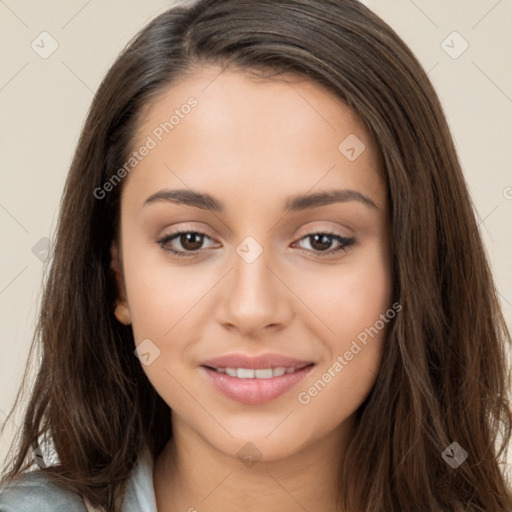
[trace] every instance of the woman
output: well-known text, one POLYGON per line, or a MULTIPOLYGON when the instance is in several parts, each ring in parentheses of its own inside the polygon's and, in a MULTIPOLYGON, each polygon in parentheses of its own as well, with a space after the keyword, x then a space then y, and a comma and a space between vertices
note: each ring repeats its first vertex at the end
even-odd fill
POLYGON ((0 511, 100 508, 111 511, 237 510, 380 511, 499 511, 512 509, 512 493, 500 468, 512 425, 505 346, 511 340, 502 317, 471 203, 444 114, 426 74, 403 42, 382 20, 356 1, 294 0, 280 1, 206 0, 168 10, 149 24, 114 63, 95 96, 66 183, 53 259, 36 335, 44 347, 40 368, 0 498, 0 511), (27 475, 47 439, 57 454, 55 463, 27 475))

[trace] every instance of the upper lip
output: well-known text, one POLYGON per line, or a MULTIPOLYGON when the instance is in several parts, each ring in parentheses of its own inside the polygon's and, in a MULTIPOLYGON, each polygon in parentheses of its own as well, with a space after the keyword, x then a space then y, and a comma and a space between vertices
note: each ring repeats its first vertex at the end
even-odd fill
POLYGON ((302 368, 314 363, 311 361, 302 360, 275 353, 269 353, 253 356, 233 353, 221 356, 202 362, 200 366, 206 366, 214 368, 235 368, 264 369, 281 367, 290 368, 302 368))

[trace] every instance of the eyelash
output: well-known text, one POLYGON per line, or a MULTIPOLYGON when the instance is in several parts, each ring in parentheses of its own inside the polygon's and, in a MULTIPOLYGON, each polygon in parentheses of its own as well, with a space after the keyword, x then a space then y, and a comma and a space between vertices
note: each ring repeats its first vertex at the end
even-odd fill
MULTIPOLYGON (((205 233, 200 231, 190 230, 184 230, 162 236, 164 237, 156 240, 156 243, 165 251, 173 254, 178 257, 193 257, 198 255, 202 250, 183 252, 185 251, 177 251, 168 247, 166 244, 184 234, 195 234, 209 238, 211 238, 205 233)), ((324 235, 332 238, 340 243, 341 245, 338 249, 326 251, 312 251, 322 258, 327 257, 340 252, 345 252, 356 242, 356 238, 348 238, 342 236, 328 230, 309 233, 300 239, 299 241, 315 235, 324 235)), ((303 249, 309 252, 311 250, 303 249)))

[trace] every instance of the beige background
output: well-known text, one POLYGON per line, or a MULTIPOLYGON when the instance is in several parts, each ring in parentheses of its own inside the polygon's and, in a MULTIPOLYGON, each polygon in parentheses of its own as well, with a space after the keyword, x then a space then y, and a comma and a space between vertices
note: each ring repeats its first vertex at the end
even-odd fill
MULTIPOLYGON (((0 259, 0 421, 4 420, 19 385, 31 338, 41 288, 45 241, 53 236, 62 188, 83 121, 97 86, 115 57, 132 36, 154 17, 174 3, 169 1, 99 0, 0 0, 0 41, 2 64, 0 68, 0 138, 2 142, 0 154, 0 236, 3 241, 0 259), (52 49, 52 44, 59 47, 45 59, 39 55, 52 49)), ((512 0, 370 0, 367 4, 391 25, 413 50, 429 74, 444 105, 481 224, 507 321, 512 328, 512 168, 512 0)), ((0 438, 0 460, 5 457, 9 435, 0 438)), ((14 433, 19 417, 8 427, 14 433)))

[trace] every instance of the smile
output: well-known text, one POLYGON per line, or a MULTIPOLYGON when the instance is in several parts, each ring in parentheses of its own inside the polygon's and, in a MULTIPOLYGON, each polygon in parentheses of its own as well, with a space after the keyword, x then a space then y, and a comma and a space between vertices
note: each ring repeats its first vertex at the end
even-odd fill
POLYGON ((253 405, 260 405, 274 400, 288 392, 300 382, 314 367, 315 363, 283 357, 273 354, 259 357, 251 357, 236 355, 227 356, 203 363, 199 368, 213 388, 225 397, 242 404, 253 405))

